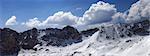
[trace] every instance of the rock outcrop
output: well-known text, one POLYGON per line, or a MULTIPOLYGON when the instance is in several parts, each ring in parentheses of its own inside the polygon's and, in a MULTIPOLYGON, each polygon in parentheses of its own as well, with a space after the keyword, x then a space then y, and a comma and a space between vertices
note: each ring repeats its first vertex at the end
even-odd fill
POLYGON ((150 21, 148 20, 143 20, 143 21, 131 23, 125 24, 114 24, 106 26, 101 26, 99 29, 100 33, 100 37, 105 37, 107 39, 112 39, 112 40, 121 38, 130 37, 137 35, 143 36, 148 35, 150 35, 150 30, 149 32, 150 26, 150 21))
POLYGON ((47 42, 48 44, 46 45, 60 46, 65 46, 69 45, 73 43, 81 42, 82 40, 81 34, 78 32, 78 30, 70 26, 67 26, 62 29, 60 29, 54 28, 56 29, 50 28, 45 29, 47 30, 43 30, 41 31, 47 33, 45 35, 41 37, 42 39, 43 40, 47 42))
POLYGON ((33 47, 39 43, 37 38, 39 35, 38 30, 35 28, 33 28, 33 29, 25 31, 25 32, 20 33, 19 39, 18 37, 20 43, 18 44, 24 49, 33 49, 33 47))
MULTIPOLYGON (((136 34, 136 35, 141 35, 142 37, 143 35, 149 35, 150 34, 150 31, 148 31, 150 29, 150 20, 144 20, 140 22, 133 23, 129 25, 128 26, 130 26, 130 29, 129 30, 132 31, 134 34, 136 34)), ((127 25, 126 26, 127 26, 127 25)))
POLYGON ((15 31, 8 28, 3 28, 5 29, 0 29, 0 56, 9 55, 18 53, 20 49, 19 46, 19 41, 17 39, 19 35, 20 34, 15 31))

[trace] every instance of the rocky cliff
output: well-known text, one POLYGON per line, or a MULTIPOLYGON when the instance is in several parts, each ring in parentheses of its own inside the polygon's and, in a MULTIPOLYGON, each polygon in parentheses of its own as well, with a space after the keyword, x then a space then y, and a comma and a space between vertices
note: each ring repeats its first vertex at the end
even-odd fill
POLYGON ((70 26, 67 26, 62 29, 52 28, 43 29, 39 29, 33 28, 33 29, 22 32, 19 33, 14 30, 7 28, 0 29, 0 55, 11 54, 17 53, 20 49, 30 49, 37 50, 33 48, 35 45, 39 44, 43 45, 43 44, 55 46, 65 46, 69 45, 73 43, 77 43, 82 41, 82 39, 81 35, 78 31, 78 30, 70 26))

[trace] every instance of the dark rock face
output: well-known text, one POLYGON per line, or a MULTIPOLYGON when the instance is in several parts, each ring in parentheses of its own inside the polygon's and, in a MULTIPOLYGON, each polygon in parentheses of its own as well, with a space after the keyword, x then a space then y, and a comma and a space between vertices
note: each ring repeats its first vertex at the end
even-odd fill
POLYGON ((130 25, 131 28, 129 30, 133 32, 134 34, 139 35, 143 35, 141 36, 145 35, 149 35, 150 33, 148 30, 150 27, 150 20, 146 20, 132 24, 132 26, 130 25))
POLYGON ((35 28, 32 29, 21 33, 20 34, 20 39, 19 37, 20 46, 24 49, 33 49, 33 47, 39 43, 37 38, 38 36, 38 30, 35 28))
POLYGON ((13 54, 18 53, 20 49, 19 48, 18 42, 19 43, 17 39, 19 35, 20 34, 15 31, 8 28, 3 28, 5 29, 0 29, 0 56, 6 55, 10 55, 13 54))
POLYGON ((81 41, 81 37, 82 38, 80 34, 77 29, 74 28, 70 26, 67 26, 62 29, 62 33, 64 33, 65 37, 65 39, 70 39, 74 40, 78 42, 79 41, 81 41))
POLYGON ((67 26, 62 29, 56 29, 58 28, 52 29, 54 28, 49 28, 45 30, 42 30, 46 33, 43 37, 42 35, 42 40, 43 40, 49 43, 46 45, 58 46, 67 46, 69 44, 80 42, 82 41, 81 37, 82 38, 80 34, 77 30, 77 29, 74 28, 70 26, 67 26))
POLYGON ((93 35, 96 31, 100 30, 97 28, 93 28, 95 29, 90 29, 83 31, 81 31, 81 34, 87 37, 93 35))
MULTIPOLYGON (((82 41, 82 37, 80 33, 79 34, 78 30, 70 26, 65 26, 67 27, 62 28, 64 29, 50 28, 39 30, 38 30, 35 28, 34 28, 30 30, 24 31, 26 32, 17 33, 17 32, 12 30, 8 28, 0 29, 0 54, 10 54, 19 53, 17 52, 21 49, 19 48, 28 49, 33 49, 33 47, 39 43, 41 42, 39 41, 38 40, 38 36, 39 36, 41 32, 45 32, 45 35, 41 36, 41 40, 43 40, 47 42, 47 45, 58 46, 64 46, 71 45, 73 43, 77 43, 82 41)), ((93 30, 88 30, 87 33, 91 33, 91 35, 95 32, 99 30, 97 29, 91 29, 93 30)))

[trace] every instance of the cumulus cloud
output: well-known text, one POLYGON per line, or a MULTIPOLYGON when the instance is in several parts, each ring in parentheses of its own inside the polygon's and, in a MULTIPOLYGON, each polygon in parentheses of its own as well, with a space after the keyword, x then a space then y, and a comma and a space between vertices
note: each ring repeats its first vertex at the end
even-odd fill
POLYGON ((92 4, 92 6, 88 9, 90 10, 88 10, 84 13, 83 17, 80 18, 78 23, 79 23, 82 24, 80 23, 85 24, 93 24, 105 22, 110 21, 113 19, 111 17, 116 13, 116 9, 115 6, 108 3, 107 3, 100 1, 96 4, 92 4))
POLYGON ((21 23, 23 24, 21 25, 24 25, 30 28, 37 27, 42 23, 37 19, 39 18, 32 18, 34 19, 29 19, 29 21, 21 23))
POLYGON ((10 28, 19 32, 21 32, 25 30, 26 30, 30 29, 26 27, 28 26, 22 25, 18 22, 17 22, 16 18, 17 20, 16 16, 10 16, 12 17, 8 19, 5 24, 5 27, 10 28))
POLYGON ((5 24, 7 26, 11 25, 15 25, 17 23, 16 18, 16 16, 13 16, 7 20, 5 24))
MULTIPOLYGON (((70 12, 66 12, 60 11, 51 16, 50 16, 45 20, 41 21, 37 19, 39 18, 28 19, 30 20, 22 23, 21 22, 21 26, 23 26, 25 28, 29 28, 29 29, 34 27, 41 28, 54 27, 58 27, 56 28, 61 27, 62 27, 66 25, 79 26, 83 25, 87 25, 101 23, 109 21, 113 20, 112 19, 112 17, 111 19, 112 15, 116 13, 116 9, 115 6, 108 3, 107 3, 100 1, 95 4, 92 4, 88 10, 84 13, 82 17, 75 16, 70 12)), ((6 25, 13 25, 16 21, 16 17, 14 16, 11 17, 13 18, 9 18, 11 19, 7 21, 9 22, 6 22, 6 25)))
POLYGON ((150 0, 139 0, 139 1, 135 3, 132 5, 131 6, 131 7, 128 11, 128 13, 124 12, 126 13, 121 13, 119 12, 117 13, 113 16, 111 17, 113 18, 112 22, 114 23, 118 23, 125 22, 123 23, 127 22, 125 23, 130 23, 134 21, 142 20, 146 19, 150 19, 150 0))
POLYGON ((61 11, 56 13, 52 16, 49 16, 44 22, 43 20, 43 24, 53 24, 66 25, 72 25, 76 24, 76 22, 78 18, 79 17, 75 16, 70 12, 65 12, 61 11))
MULTIPOLYGON (((61 11, 54 14, 55 15, 50 16, 45 20, 41 21, 37 19, 39 18, 28 19, 30 20, 26 22, 24 22, 20 25, 25 28, 31 28, 35 27, 39 28, 56 27, 61 27, 66 25, 79 26, 84 26, 88 25, 93 24, 101 23, 110 21, 114 23, 120 23, 135 20, 143 18, 150 18, 150 0, 141 0, 132 5, 130 9, 127 11, 130 13, 123 13, 117 12, 117 8, 116 10, 115 5, 111 5, 111 4, 100 1, 95 4, 92 4, 88 10, 86 11, 85 12, 82 17, 79 17, 74 15, 70 12, 65 12, 61 11)), ((16 21, 16 17, 14 16, 12 16, 6 23, 5 25, 13 25, 17 23, 16 21)))
POLYGON ((126 19, 127 17, 126 13, 121 13, 119 12, 115 14, 112 16, 112 23, 126 23, 126 19))
POLYGON ((61 28, 66 25, 76 25, 77 20, 78 22, 78 17, 73 15, 71 12, 65 12, 61 11, 56 13, 52 16, 50 16, 45 20, 40 23, 39 22, 38 28, 42 28, 43 27, 45 28, 50 27, 54 28, 58 27, 56 28, 61 28))
POLYGON ((142 19, 150 18, 150 0, 141 0, 132 5, 130 9, 129 8, 129 13, 127 19, 129 21, 141 20, 142 19))
POLYGON ((77 20, 78 20, 78 17, 73 15, 71 12, 65 12, 61 11, 56 13, 52 16, 49 16, 46 20, 42 21, 38 20, 38 18, 29 19, 29 21, 21 23, 23 24, 21 25, 24 25, 29 28, 34 28, 32 27, 41 28, 54 27, 59 27, 67 25, 75 25, 77 20))

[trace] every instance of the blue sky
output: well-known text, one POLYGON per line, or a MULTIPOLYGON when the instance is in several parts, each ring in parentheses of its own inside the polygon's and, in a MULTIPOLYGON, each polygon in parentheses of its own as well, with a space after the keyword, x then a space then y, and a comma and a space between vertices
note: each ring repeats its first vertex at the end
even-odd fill
POLYGON ((4 26, 6 21, 12 16, 16 16, 17 17, 17 21, 21 22, 28 21, 26 20, 34 18, 36 17, 40 19, 38 20, 45 20, 48 16, 52 15, 57 12, 60 11, 64 11, 69 12, 69 11, 73 13, 73 15, 78 16, 82 16, 87 9, 88 11, 88 9, 91 5, 91 4, 99 2, 97 1, 102 1, 107 2, 111 4, 114 4, 119 12, 123 12, 130 8, 131 5, 137 1, 138 0, 0 0, 0 27, 3 27, 4 26))

